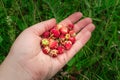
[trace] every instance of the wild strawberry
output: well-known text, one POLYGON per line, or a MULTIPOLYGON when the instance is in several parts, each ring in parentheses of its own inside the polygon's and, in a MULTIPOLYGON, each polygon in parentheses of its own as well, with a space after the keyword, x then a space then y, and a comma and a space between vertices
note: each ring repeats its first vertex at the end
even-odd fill
POLYGON ((54 28, 50 30, 51 35, 52 35, 57 38, 61 35, 60 34, 59 30, 58 30, 54 28))
POLYGON ((47 31, 43 33, 42 36, 42 37, 47 38, 50 36, 50 32, 48 31, 47 31))
POLYGON ((77 36, 76 35, 75 31, 74 30, 70 30, 72 31, 69 31, 69 34, 73 37, 77 36))
POLYGON ((69 39, 70 38, 70 34, 67 33, 65 36, 66 39, 69 39))
POLYGON ((58 41, 53 40, 55 39, 50 39, 49 42, 49 47, 52 49, 54 49, 58 47, 58 41))
POLYGON ((65 48, 62 46, 58 46, 57 51, 58 49, 58 54, 62 54, 64 52, 65 48))
POLYGON ((69 30, 73 30, 74 26, 73 24, 69 24, 68 27, 69 30))
POLYGON ((58 24, 56 28, 57 29, 59 30, 60 29, 63 27, 62 25, 58 24))
POLYGON ((68 33, 68 28, 63 26, 64 27, 60 28, 60 32, 64 35, 68 33))
POLYGON ((47 31, 42 34, 42 38, 43 38, 40 44, 41 44, 43 53, 48 54, 53 57, 55 57, 59 54, 65 53, 64 52, 64 50, 69 50, 72 46, 72 44, 74 44, 76 40, 75 38, 76 34, 74 30, 73 31, 74 25, 72 24, 70 24, 66 27, 62 25, 58 25, 60 24, 56 25, 48 31, 47 31))
POLYGON ((65 41, 64 45, 66 50, 69 50, 72 46, 72 42, 70 41, 65 41))
POLYGON ((50 48, 47 46, 43 48, 42 49, 43 53, 48 54, 50 52, 50 48))
POLYGON ((69 40, 70 42, 71 40, 72 44, 74 44, 76 40, 75 37, 70 37, 69 40))
POLYGON ((49 44, 49 40, 45 38, 43 40, 42 38, 41 45, 44 46, 48 46, 49 44))
POLYGON ((49 55, 53 57, 57 57, 58 51, 59 50, 54 49, 50 51, 49 55))

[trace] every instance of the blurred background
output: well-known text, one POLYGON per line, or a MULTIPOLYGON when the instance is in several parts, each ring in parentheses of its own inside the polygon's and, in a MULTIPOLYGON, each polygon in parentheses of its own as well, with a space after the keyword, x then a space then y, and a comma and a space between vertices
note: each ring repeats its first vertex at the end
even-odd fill
POLYGON ((9 51, 11 46, 18 35, 26 28, 36 23, 52 18, 56 18, 58 23, 69 15, 77 11, 79 11, 83 13, 83 18, 87 17, 91 17, 93 20, 93 22, 96 26, 96 28, 92 35, 92 36, 88 43, 79 51, 77 55, 75 55, 73 59, 66 64, 64 68, 59 71, 51 80, 120 80, 120 0, 0 0, 0 64, 4 60, 7 55, 9 51))

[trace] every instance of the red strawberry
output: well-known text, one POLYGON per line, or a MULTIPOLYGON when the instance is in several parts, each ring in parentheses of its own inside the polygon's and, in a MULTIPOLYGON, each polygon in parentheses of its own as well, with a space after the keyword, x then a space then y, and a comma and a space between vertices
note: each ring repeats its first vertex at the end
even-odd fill
POLYGON ((65 41, 64 45, 66 50, 69 50, 72 46, 72 42, 70 41, 65 41))
POLYGON ((48 31, 47 31, 43 33, 42 36, 42 37, 47 38, 50 36, 50 32, 48 31))
POLYGON ((43 48, 42 47, 42 51, 46 54, 48 54, 50 52, 50 48, 47 46, 43 48))
POLYGON ((69 30, 71 30, 75 27, 74 26, 73 24, 69 24, 68 26, 69 30))
POLYGON ((57 38, 61 35, 60 34, 59 30, 58 30, 54 28, 50 30, 51 35, 52 35, 57 38))
POLYGON ((55 39, 50 39, 49 42, 49 47, 52 49, 54 49, 58 47, 58 41, 53 40, 55 39))
POLYGON ((77 36, 76 35, 75 31, 74 30, 70 30, 72 31, 69 31, 69 34, 73 37, 77 36))
POLYGON ((62 27, 61 29, 60 27, 60 32, 64 35, 68 33, 68 28, 66 27, 62 27))
POLYGON ((58 54, 62 54, 64 52, 65 48, 62 46, 58 46, 57 51, 58 49, 58 54))
POLYGON ((45 39, 42 39, 41 44, 43 46, 48 46, 49 44, 49 40, 47 38, 43 38, 45 39))
POLYGON ((49 55, 53 57, 57 57, 58 51, 59 50, 54 49, 50 51, 49 55))
POLYGON ((70 37, 69 40, 70 42, 71 40, 72 44, 74 44, 76 40, 75 37, 70 37))

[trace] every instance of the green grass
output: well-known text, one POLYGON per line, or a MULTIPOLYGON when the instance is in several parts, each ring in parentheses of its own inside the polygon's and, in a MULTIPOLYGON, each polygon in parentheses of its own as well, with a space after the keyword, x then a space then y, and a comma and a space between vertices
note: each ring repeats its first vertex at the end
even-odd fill
POLYGON ((69 15, 76 11, 78 11, 82 12, 84 16, 82 17, 91 17, 93 20, 93 22, 96 26, 96 28, 92 35, 91 39, 90 40, 84 48, 80 50, 76 56, 64 67, 62 72, 60 72, 56 75, 57 79, 60 75, 61 77, 58 79, 63 79, 68 80, 73 78, 73 77, 78 80, 120 80, 120 0, 0 0, 0 63, 2 62, 7 55, 9 51, 12 44, 18 35, 26 28, 38 22, 49 19, 54 17, 58 20, 56 21, 59 22, 69 15), (66 75, 62 75, 62 74, 67 72, 67 74, 66 75))

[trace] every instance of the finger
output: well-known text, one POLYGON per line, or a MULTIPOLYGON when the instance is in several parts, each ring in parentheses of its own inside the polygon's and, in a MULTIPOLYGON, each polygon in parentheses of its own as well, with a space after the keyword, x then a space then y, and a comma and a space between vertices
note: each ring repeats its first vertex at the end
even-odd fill
POLYGON ((92 23, 92 19, 90 18, 86 18, 84 19, 83 19, 76 23, 74 28, 75 32, 78 32, 87 25, 91 23, 92 23))
POLYGON ((73 24, 79 20, 82 16, 82 13, 78 12, 76 12, 74 13, 59 23, 60 24, 64 26, 67 26, 69 24, 73 24))
POLYGON ((43 35, 41 34, 48 30, 52 28, 52 27, 56 25, 56 20, 54 19, 49 19, 51 20, 44 21, 36 24, 29 28, 28 29, 32 31, 36 34, 39 35, 43 35))
POLYGON ((81 32, 79 32, 76 36, 76 40, 78 40, 82 37, 84 33, 88 32, 92 32, 95 28, 95 25, 91 23, 92 24, 87 25, 86 27, 81 30, 81 32))
POLYGON ((86 29, 91 32, 95 29, 95 25, 92 23, 91 23, 87 25, 85 29, 86 29))
POLYGON ((66 56, 67 59, 66 60, 67 62, 79 51, 87 42, 90 38, 91 36, 91 32, 87 31, 82 31, 84 32, 78 33, 80 34, 79 37, 73 45, 70 50, 66 52, 67 54, 66 53, 67 58, 66 56), (83 35, 83 33, 84 33, 84 34, 83 35))

